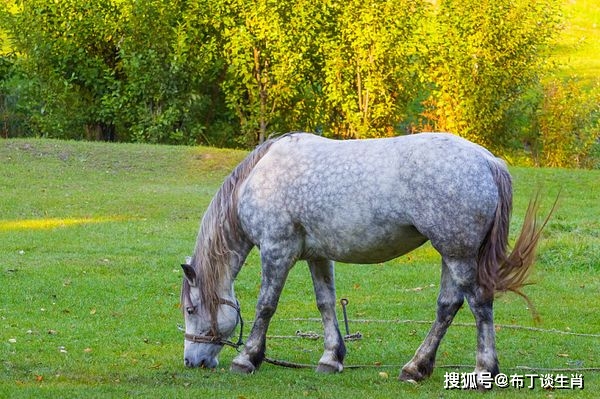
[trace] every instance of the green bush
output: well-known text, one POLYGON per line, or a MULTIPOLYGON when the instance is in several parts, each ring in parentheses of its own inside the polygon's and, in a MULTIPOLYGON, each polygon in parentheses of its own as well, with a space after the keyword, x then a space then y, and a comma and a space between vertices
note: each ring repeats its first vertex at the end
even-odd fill
POLYGON ((403 0, 391 0, 366 3, 359 0, 344 2, 337 15, 334 38, 322 44, 325 56, 323 93, 329 117, 326 130, 333 136, 347 138, 392 136, 397 134, 399 125, 407 118, 412 100, 422 88, 418 77, 424 61, 421 55, 424 35, 422 25, 426 18, 428 7, 426 3, 403 0))
POLYGON ((426 102, 427 123, 433 125, 436 130, 450 131, 499 151, 512 141, 516 130, 513 124, 513 112, 529 89, 539 81, 546 69, 545 45, 559 30, 561 21, 560 0, 545 0, 532 2, 528 0, 500 0, 482 3, 474 7, 471 0, 447 0, 441 2, 432 23, 428 25, 430 32, 428 60, 430 65, 425 77, 433 87, 426 102))
POLYGON ((543 165, 595 167, 598 157, 598 89, 587 92, 570 83, 551 83, 539 89, 551 69, 547 57, 550 40, 562 29, 561 0, 500 0, 475 6, 468 0, 376 0, 370 3, 256 0, 177 0, 173 1, 101 0, 87 3, 81 0, 19 2, 8 0, 0 3, 0 40, 11 40, 0 48, 0 119, 2 136, 33 135, 59 138, 251 147, 272 134, 295 130, 314 131, 330 137, 382 137, 422 130, 447 130, 489 147, 498 154, 522 160, 524 155, 543 165))
POLYGON ((600 141, 600 86, 585 90, 574 79, 565 82, 554 80, 546 84, 543 88, 543 96, 533 122, 534 133, 536 137, 534 149, 534 155, 538 164, 542 166, 567 167, 598 167, 600 141))
POLYGON ((221 137, 217 143, 203 134, 211 124, 232 119, 224 106, 223 96, 216 89, 223 65, 215 59, 215 47, 202 20, 206 13, 203 1, 191 2, 131 1, 117 2, 110 0, 87 2, 72 0, 56 2, 34 0, 23 3, 15 9, 5 8, 1 14, 4 27, 11 33, 13 47, 18 54, 17 71, 5 87, 16 100, 15 110, 21 110, 26 117, 29 131, 39 136, 187 144, 200 142, 231 146, 232 137, 221 137))

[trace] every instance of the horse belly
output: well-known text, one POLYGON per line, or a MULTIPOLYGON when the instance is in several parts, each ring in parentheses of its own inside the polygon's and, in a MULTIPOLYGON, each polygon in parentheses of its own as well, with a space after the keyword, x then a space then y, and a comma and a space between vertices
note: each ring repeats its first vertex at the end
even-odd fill
POLYGON ((303 254, 303 258, 324 258, 346 263, 360 263, 367 264, 384 262, 408 253, 425 243, 428 239, 417 231, 414 226, 407 225, 405 226, 373 226, 363 227, 357 226, 342 230, 332 230, 326 229, 316 232, 307 232, 303 254))

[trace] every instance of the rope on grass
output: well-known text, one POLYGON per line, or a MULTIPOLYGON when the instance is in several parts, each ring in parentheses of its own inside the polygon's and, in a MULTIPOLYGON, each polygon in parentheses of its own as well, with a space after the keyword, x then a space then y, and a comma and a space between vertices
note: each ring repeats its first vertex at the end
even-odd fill
MULTIPOLYGON (((547 372, 600 372, 600 367, 549 368, 522 366, 506 367, 506 370, 534 371, 547 372)), ((515 325, 496 324, 501 328, 540 332, 546 333, 568 335, 584 337, 599 338, 600 334, 578 333, 574 332, 515 325)), ((305 332, 298 330, 295 335, 271 335, 266 338, 275 339, 300 339, 317 340, 322 338, 322 335, 311 331, 305 332)), ((383 323, 406 324, 431 324, 431 321, 417 320, 388 320, 366 319, 358 319, 354 320, 348 320, 354 323, 383 323)), ((292 362, 266 357, 265 362, 276 366, 300 369, 300 368, 315 369, 316 365, 292 362)), ((370 364, 343 365, 345 369, 382 368, 401 368, 402 365, 374 363, 370 364)), ((472 365, 436 365, 437 368, 446 369, 469 369, 473 367, 472 365)), ((320 318, 291 318, 285 320, 292 321, 322 322, 320 318)), ((362 338, 361 333, 356 333, 351 336, 346 336, 347 340, 356 340, 362 338)), ((475 323, 462 323, 458 322, 452 324, 464 327, 474 327, 475 323)))
MULTIPOLYGON (((594 338, 600 338, 600 334, 592 333, 580 333, 568 331, 564 331, 555 329, 544 329, 540 328, 506 324, 495 324, 496 327, 508 329, 530 331, 555 334, 576 336, 594 338)), ((402 320, 398 319, 394 320, 366 319, 350 319, 349 322, 356 323, 373 323, 406 324, 424 324, 429 325, 433 323, 433 321, 419 320, 412 320, 408 319, 402 320)), ((290 321, 321 322, 321 319, 317 318, 290 318, 285 320, 290 321)), ((475 327, 475 323, 453 322, 451 326, 471 327, 475 327)))
MULTIPOLYGON (((512 367, 503 367, 504 370, 527 371, 549 372, 562 373, 589 372, 600 372, 600 367, 559 368, 548 368, 524 366, 516 366, 512 367)), ((265 357, 264 362, 280 367, 300 369, 316 369, 317 366, 312 364, 298 363, 265 357)), ((403 365, 397 364, 384 364, 377 363, 373 364, 359 364, 343 365, 344 369, 362 369, 373 368, 375 369, 390 368, 402 369, 403 365)), ((472 369, 473 365, 451 364, 447 365, 436 365, 435 368, 446 369, 472 369)))

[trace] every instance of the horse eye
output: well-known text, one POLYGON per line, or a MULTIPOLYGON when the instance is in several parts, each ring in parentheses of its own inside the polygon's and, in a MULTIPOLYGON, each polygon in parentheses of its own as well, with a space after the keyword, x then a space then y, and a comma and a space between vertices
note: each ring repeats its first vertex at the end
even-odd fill
POLYGON ((195 311, 195 307, 188 306, 187 308, 186 306, 186 310, 189 315, 193 314, 195 311))

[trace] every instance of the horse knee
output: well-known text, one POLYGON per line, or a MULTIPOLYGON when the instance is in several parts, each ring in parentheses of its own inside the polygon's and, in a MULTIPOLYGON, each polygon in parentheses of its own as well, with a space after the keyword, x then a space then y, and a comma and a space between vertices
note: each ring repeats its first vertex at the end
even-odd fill
POLYGON ((323 299, 325 300, 317 300, 316 304, 318 309, 320 313, 331 310, 335 310, 335 301, 327 300, 323 299))
POLYGON ((462 306, 464 302, 464 298, 462 294, 458 295, 455 294, 451 295, 440 294, 438 298, 437 305, 437 316, 439 320, 443 320, 450 319, 450 321, 462 306))
POLYGON ((493 322, 493 298, 488 298, 481 295, 474 294, 472 295, 467 295, 467 301, 471 310, 477 321, 484 322, 493 322))
POLYGON ((259 304, 261 305, 257 306, 256 313, 256 318, 262 318, 260 319, 270 320, 276 311, 276 306, 271 304, 259 304))

